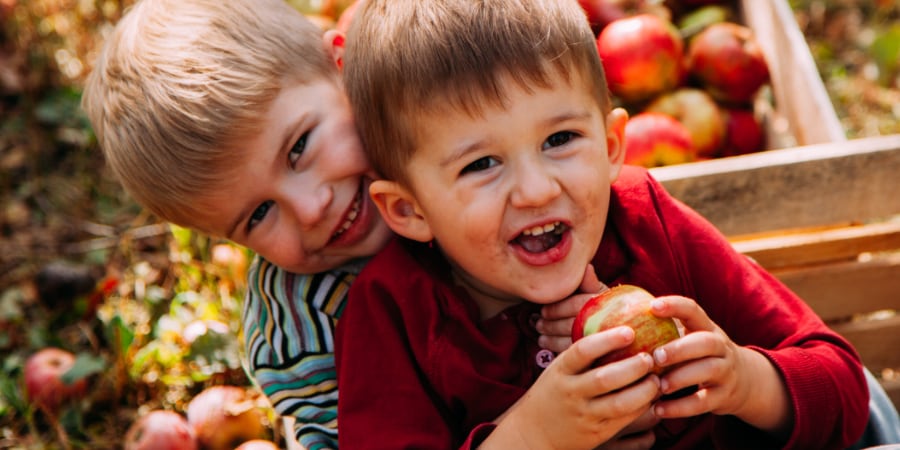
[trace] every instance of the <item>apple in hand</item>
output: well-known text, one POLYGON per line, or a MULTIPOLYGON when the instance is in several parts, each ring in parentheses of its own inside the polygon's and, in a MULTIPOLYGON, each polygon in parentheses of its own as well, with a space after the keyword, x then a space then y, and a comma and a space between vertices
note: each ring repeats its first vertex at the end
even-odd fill
POLYGON ((163 410, 154 410, 135 421, 128 429, 125 436, 124 450, 196 450, 198 446, 193 430, 185 418, 176 412, 163 410))
POLYGON ((712 24, 690 40, 687 56, 687 63, 690 74, 706 88, 715 99, 728 104, 749 104, 760 88, 769 81, 769 73, 767 63, 751 29, 745 26, 730 22, 712 24))
POLYGON ((87 380, 83 378, 67 384, 62 376, 73 367, 76 359, 74 354, 60 348, 48 347, 33 354, 26 360, 23 370, 25 389, 28 400, 34 405, 48 413, 55 414, 64 403, 73 400, 83 398, 87 390, 87 380))
POLYGON ((612 93, 626 103, 635 103, 647 100, 663 92, 673 89, 681 83, 684 75, 683 55, 684 43, 678 31, 671 22, 649 14, 642 14, 614 21, 606 26, 600 33, 597 39, 598 52, 606 74, 608 87, 612 93))
POLYGON ((625 127, 624 140, 626 164, 639 165, 647 168, 683 163, 693 161, 696 157, 689 130, 684 125, 668 115, 654 112, 642 112, 629 119, 625 127))
MULTIPOLYGON (((578 313, 573 324, 572 335, 573 342, 585 336, 620 326, 629 326, 634 330, 635 336, 634 341, 626 347, 610 352, 596 361, 599 366, 631 357, 642 352, 652 353, 654 349, 679 337, 678 329, 673 319, 656 317, 651 311, 650 305, 654 298, 650 293, 643 289, 632 285, 618 285, 589 299, 578 313)), ((653 373, 660 374, 666 369, 654 366, 653 373)))
POLYGON ((723 145, 726 135, 726 126, 720 108, 712 97, 704 91, 696 88, 684 87, 662 95, 654 100, 646 107, 645 111, 663 113, 676 119, 688 129, 696 154, 701 157, 715 157, 723 145))

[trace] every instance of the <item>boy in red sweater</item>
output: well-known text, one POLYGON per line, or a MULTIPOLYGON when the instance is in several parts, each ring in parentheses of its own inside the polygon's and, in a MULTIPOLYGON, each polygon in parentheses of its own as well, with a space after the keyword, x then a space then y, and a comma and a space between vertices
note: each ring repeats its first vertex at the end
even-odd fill
POLYGON ((366 0, 349 35, 344 78, 364 146, 382 179, 373 182, 369 192, 388 225, 403 238, 393 241, 366 266, 352 286, 349 301, 337 331, 340 445, 355 450, 369 448, 597 448, 648 409, 663 420, 654 428, 658 448, 842 448, 857 440, 866 422, 867 391, 860 362, 851 345, 829 329, 795 294, 733 248, 707 221, 669 196, 645 170, 623 166, 623 129, 628 117, 622 109, 612 109, 589 25, 576 2, 555 0, 366 0), (593 360, 633 340, 631 329, 619 328, 583 338, 555 357, 539 348, 531 323, 541 306, 573 294, 591 263, 602 282, 638 284, 658 296, 653 314, 677 318, 685 325, 685 335, 653 352, 595 368, 593 360), (658 396, 692 386, 700 387, 687 396, 659 401, 658 396), (654 363, 672 369, 659 378, 649 372, 654 363))

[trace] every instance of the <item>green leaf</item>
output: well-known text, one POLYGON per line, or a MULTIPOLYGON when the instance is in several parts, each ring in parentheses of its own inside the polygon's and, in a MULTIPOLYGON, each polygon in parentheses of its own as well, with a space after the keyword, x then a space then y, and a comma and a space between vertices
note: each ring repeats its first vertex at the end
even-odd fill
POLYGON ((104 332, 108 341, 113 344, 115 351, 120 354, 126 354, 135 339, 135 332, 125 321, 120 315, 116 314, 106 325, 104 332))
POLYGON ((66 384, 72 384, 91 375, 104 371, 107 366, 106 361, 101 357, 85 353, 79 353, 76 357, 74 364, 67 372, 62 375, 61 380, 66 384))

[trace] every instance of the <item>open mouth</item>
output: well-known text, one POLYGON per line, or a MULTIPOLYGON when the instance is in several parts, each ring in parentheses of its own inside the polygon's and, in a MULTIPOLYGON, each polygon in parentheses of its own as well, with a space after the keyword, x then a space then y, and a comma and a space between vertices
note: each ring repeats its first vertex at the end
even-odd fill
POLYGON ((343 221, 331 237, 332 242, 336 240, 344 233, 351 228, 359 215, 362 204, 362 197, 361 190, 358 190, 347 212, 344 217, 343 221))
POLYGON ((542 253, 557 246, 562 239, 562 234, 571 227, 558 221, 534 227, 525 230, 512 241, 530 253, 542 253))

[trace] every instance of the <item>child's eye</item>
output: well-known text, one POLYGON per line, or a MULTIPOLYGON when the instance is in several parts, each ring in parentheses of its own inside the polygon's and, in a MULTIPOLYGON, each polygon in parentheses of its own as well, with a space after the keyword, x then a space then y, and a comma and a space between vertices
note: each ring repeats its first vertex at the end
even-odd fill
POLYGON ((498 164, 497 159, 490 157, 482 157, 471 163, 467 165, 462 169, 461 174, 465 174, 471 172, 481 171, 486 170, 498 164))
POLYGON ((306 145, 309 134, 309 131, 300 136, 291 148, 289 152, 289 162, 291 166, 294 166, 302 155, 305 150, 306 145))
POLYGON ((544 143, 543 148, 544 150, 554 147, 558 147, 564 145, 569 142, 576 137, 576 133, 569 131, 561 131, 550 135, 544 143))
POLYGON ((253 228, 263 220, 267 214, 273 203, 271 200, 269 200, 259 205, 253 212, 248 222, 247 227, 248 231, 252 230, 253 228))

